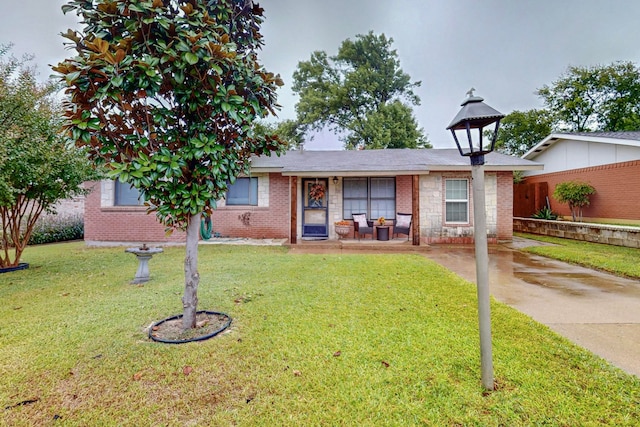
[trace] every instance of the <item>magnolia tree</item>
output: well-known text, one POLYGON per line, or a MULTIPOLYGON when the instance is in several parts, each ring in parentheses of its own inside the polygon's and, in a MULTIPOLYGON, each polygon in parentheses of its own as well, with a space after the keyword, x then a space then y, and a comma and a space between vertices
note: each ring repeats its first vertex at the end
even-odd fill
POLYGON ((168 229, 186 229, 185 288, 183 299, 183 329, 195 327, 199 276, 197 268, 197 250, 201 214, 209 214, 239 174, 248 172, 250 156, 279 152, 283 145, 277 137, 254 132, 253 121, 265 117, 277 107, 275 90, 283 84, 280 77, 266 71, 258 60, 257 51, 262 45, 260 26, 263 20, 263 9, 249 0, 71 0, 63 8, 64 13, 75 12, 85 27, 79 32, 69 30, 65 35, 76 55, 54 67, 68 87, 69 101, 66 105, 67 130, 78 146, 88 148, 90 155, 96 162, 105 164, 113 177, 131 184, 144 193, 147 206, 168 229))
POLYGON ((28 59, 17 59, 9 56, 10 46, 0 46, 0 220, 2 228, 0 232, 0 268, 18 266, 22 254, 28 243, 37 220, 44 211, 53 212, 56 201, 83 194, 81 184, 94 176, 92 168, 78 149, 66 146, 60 127, 60 113, 54 99, 55 86, 51 82, 38 83, 34 69, 30 67, 28 59))

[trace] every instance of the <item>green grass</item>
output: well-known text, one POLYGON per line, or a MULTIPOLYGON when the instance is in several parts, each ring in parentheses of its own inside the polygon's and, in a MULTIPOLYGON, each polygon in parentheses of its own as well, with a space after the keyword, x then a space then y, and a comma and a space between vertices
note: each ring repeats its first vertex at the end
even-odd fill
POLYGON ((85 426, 198 425, 237 426, 502 426, 558 425, 563 426, 636 425, 640 417, 640 379, 622 372, 508 306, 492 301, 494 361, 498 390, 487 394, 481 387, 475 287, 420 255, 293 255, 283 248, 263 247, 201 246, 200 251, 200 309, 228 312, 234 319, 230 332, 204 342, 176 345, 149 342, 144 331, 150 323, 181 312, 183 248, 168 248, 149 262, 153 280, 142 286, 128 285, 136 270, 136 259, 121 248, 87 249, 79 242, 28 248, 22 260, 32 263, 30 269, 0 276, 0 425, 46 425, 85 426), (33 403, 14 407, 18 402, 38 399, 33 403))
POLYGON ((538 246, 523 248, 524 251, 551 258, 608 272, 618 275, 633 278, 640 278, 640 249, 595 243, 530 234, 515 233, 513 234, 531 239, 555 244, 557 246, 538 246))

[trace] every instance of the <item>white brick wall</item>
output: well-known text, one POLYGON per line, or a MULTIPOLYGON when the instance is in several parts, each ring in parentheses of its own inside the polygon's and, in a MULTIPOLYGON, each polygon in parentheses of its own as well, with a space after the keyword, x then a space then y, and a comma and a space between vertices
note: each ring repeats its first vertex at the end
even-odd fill
MULTIPOLYGON (((473 235, 473 197, 472 186, 469 190, 470 199, 469 214, 469 224, 446 226, 444 218, 445 200, 444 196, 445 188, 445 178, 463 178, 471 181, 471 175, 463 173, 434 173, 420 176, 420 220, 422 237, 464 237, 473 235)), ((488 235, 492 236, 496 234, 497 228, 497 174, 485 174, 485 195, 487 226, 488 235)))
POLYGON ((329 211, 331 215, 329 219, 329 239, 338 239, 339 236, 335 233, 335 222, 342 220, 343 210, 342 183, 342 178, 340 178, 337 184, 334 185, 331 177, 328 182, 329 190, 329 211))
POLYGON ((113 207, 115 204, 115 182, 111 180, 104 180, 100 182, 101 207, 113 207))
POLYGON ((258 207, 269 207, 269 174, 255 174, 251 176, 258 178, 258 207))

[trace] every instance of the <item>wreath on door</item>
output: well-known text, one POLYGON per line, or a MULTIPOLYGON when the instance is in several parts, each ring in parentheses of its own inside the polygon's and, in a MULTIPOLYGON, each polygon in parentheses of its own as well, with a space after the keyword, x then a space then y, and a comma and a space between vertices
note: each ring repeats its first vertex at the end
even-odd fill
POLYGON ((309 196, 312 202, 311 205, 314 206, 322 206, 322 200, 325 196, 325 188, 321 183, 316 183, 311 185, 309 192, 309 196))

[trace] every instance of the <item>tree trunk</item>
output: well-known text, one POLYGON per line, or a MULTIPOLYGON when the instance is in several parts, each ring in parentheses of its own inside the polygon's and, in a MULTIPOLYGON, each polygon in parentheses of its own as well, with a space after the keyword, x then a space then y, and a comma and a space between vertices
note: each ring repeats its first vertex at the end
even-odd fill
POLYGON ((575 222, 576 222, 576 211, 577 207, 571 203, 569 203, 569 207, 572 215, 572 221, 575 222))
POLYGON ((183 329, 185 330, 196 327, 196 315, 198 299, 197 292, 200 277, 197 269, 198 259, 198 252, 199 232, 201 213, 190 216, 187 228, 186 239, 186 253, 184 266, 185 276, 185 291, 182 299, 183 305, 183 329))
POLYGON ((2 227, 0 231, 0 247, 3 251, 0 255, 0 268, 13 267, 18 265, 22 254, 28 244, 36 223, 44 209, 44 204, 36 200, 27 199, 24 195, 19 195, 12 206, 0 208, 0 219, 2 227), (14 256, 11 260, 10 251, 13 247, 14 256))

